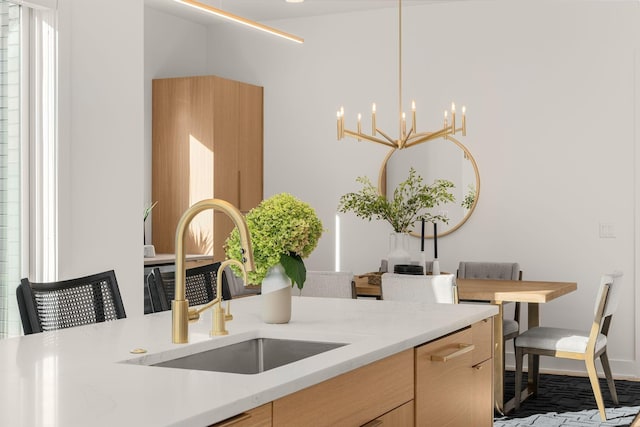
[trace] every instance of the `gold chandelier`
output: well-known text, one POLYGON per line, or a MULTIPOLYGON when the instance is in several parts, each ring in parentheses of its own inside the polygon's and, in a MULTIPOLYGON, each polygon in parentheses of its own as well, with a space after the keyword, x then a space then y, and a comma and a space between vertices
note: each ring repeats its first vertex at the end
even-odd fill
POLYGON ((399 24, 398 51, 399 63, 398 67, 399 83, 399 104, 398 108, 399 114, 399 137, 395 139, 376 127, 376 103, 372 104, 371 123, 371 135, 362 132, 362 116, 359 112, 357 119, 357 130, 353 131, 345 128, 343 106, 337 113, 337 139, 342 140, 346 135, 355 138, 359 141, 365 140, 388 146, 397 149, 407 148, 425 142, 439 138, 446 138, 461 131, 462 136, 466 136, 466 107, 462 106, 462 117, 460 127, 456 127, 456 108, 455 103, 451 103, 450 118, 448 110, 444 110, 444 123, 441 129, 431 132, 417 132, 416 123, 416 105, 414 100, 411 104, 411 127, 407 133, 406 124, 406 114, 402 109, 402 9, 401 0, 398 0, 398 16, 399 24))

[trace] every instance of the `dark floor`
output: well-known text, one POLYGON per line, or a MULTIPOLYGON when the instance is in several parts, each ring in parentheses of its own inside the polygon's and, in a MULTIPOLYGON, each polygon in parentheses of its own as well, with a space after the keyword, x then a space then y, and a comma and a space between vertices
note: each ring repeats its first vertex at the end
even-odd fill
MULTIPOLYGON (((507 416, 497 416, 494 420, 494 426, 498 427, 561 426, 580 427, 605 426, 630 426, 636 415, 640 410, 640 382, 630 381, 616 381, 616 388, 619 400, 619 405, 613 405, 605 379, 600 381, 608 419, 605 423, 601 421, 591 387, 588 378, 557 375, 544 375, 540 376, 539 393, 523 402, 518 412, 510 412, 507 416)), ((514 394, 514 372, 508 371, 505 376, 505 400, 511 399, 514 394)), ((526 384, 526 373, 522 382, 526 384)))

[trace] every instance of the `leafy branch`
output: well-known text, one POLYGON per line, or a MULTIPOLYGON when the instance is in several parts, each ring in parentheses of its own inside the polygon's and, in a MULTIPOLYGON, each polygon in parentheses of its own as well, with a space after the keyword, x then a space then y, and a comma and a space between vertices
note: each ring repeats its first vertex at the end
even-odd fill
POLYGON ((385 196, 379 193, 367 177, 359 177, 355 180, 362 184, 363 188, 358 192, 345 194, 340 198, 339 207, 339 212, 353 212, 357 216, 370 221, 372 219, 388 221, 396 232, 407 232, 415 222, 423 219, 427 222, 439 222, 448 223, 448 217, 444 214, 435 215, 425 210, 447 203, 456 201, 450 190, 456 186, 451 181, 439 179, 431 185, 423 184, 423 178, 411 167, 408 178, 396 187, 390 200, 385 196))

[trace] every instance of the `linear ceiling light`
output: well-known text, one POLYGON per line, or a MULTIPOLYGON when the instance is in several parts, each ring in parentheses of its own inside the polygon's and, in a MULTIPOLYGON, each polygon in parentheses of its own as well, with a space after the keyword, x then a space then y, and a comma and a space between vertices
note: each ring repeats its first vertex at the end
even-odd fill
POLYGON ((276 29, 259 23, 205 4, 192 0, 174 0, 177 2, 194 8, 232 21, 262 31, 278 36, 297 43, 303 43, 304 39, 299 37, 276 29))

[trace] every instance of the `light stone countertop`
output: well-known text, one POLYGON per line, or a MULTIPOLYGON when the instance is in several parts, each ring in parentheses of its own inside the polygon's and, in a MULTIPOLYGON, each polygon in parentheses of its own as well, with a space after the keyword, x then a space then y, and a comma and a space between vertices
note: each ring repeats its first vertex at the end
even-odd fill
POLYGON ((171 344, 171 313, 167 312, 15 338, 0 340, 0 426, 20 427, 49 426, 53 427, 122 426, 205 426, 386 357, 460 329, 497 313, 497 307, 490 305, 433 305, 387 301, 293 297, 292 322, 282 325, 268 325, 260 320, 260 296, 232 300, 231 309, 235 319, 227 323, 228 336, 210 338, 211 310, 205 311, 198 322, 190 324, 190 343, 186 344, 171 344), (135 363, 152 363, 257 337, 351 343, 342 347, 255 375, 247 375, 143 366, 135 363), (148 352, 143 356, 131 354, 130 349, 143 348, 148 352))

